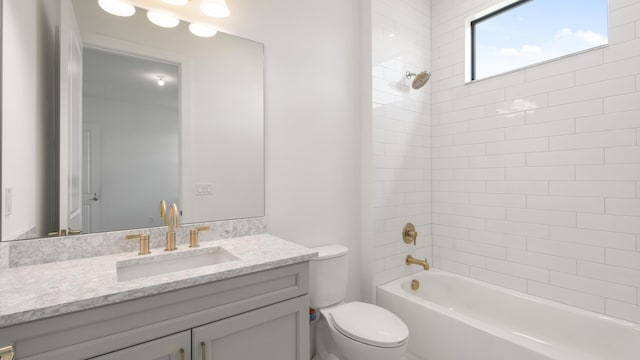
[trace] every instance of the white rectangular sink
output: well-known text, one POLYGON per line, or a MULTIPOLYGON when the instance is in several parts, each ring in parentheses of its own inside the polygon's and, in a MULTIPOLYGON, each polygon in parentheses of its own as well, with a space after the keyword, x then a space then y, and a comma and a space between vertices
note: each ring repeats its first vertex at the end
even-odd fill
POLYGON ((211 247, 209 248, 196 249, 175 253, 166 253, 154 256, 148 256, 121 261, 117 263, 117 281, 122 282, 152 276, 219 264, 237 260, 238 258, 221 247, 211 247))

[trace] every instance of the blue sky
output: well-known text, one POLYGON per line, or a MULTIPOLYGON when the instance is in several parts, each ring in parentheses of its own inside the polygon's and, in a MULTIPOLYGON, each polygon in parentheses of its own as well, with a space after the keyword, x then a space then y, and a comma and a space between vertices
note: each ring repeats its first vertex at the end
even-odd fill
POLYGON ((607 0, 532 0, 476 24, 476 78, 478 79, 554 58, 607 43, 607 0))

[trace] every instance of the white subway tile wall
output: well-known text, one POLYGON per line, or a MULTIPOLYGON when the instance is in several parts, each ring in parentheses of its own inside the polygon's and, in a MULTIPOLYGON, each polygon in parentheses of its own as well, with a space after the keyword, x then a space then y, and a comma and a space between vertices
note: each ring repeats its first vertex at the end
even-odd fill
MULTIPOLYGON (((431 103, 431 83, 418 90, 411 89, 411 80, 404 77, 407 71, 416 73, 430 69, 431 9, 430 0, 372 0, 372 14, 373 144, 373 204, 372 219, 374 226, 372 246, 373 280, 375 286, 421 270, 420 266, 405 266, 405 256, 411 253, 414 257, 432 260, 431 217, 431 103), (402 229, 406 222, 412 222, 416 227, 418 237, 416 246, 405 244, 402 240, 402 229)), ((459 166, 467 167, 466 161, 459 166)))
POLYGON ((498 285, 624 319, 640 322, 640 92, 640 0, 609 0, 609 45, 582 53, 465 85, 465 19, 502 0, 432 1, 431 18, 433 76, 431 81, 432 165, 432 227, 434 259, 437 267, 498 285))

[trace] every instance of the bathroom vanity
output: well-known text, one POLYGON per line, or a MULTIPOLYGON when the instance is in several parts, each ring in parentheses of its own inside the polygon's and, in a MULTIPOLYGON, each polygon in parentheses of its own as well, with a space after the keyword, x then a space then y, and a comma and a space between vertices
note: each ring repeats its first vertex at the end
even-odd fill
POLYGON ((151 255, 139 256, 134 253, 119 254, 13 268, 0 273, 0 286, 4 290, 0 302, 0 346, 15 345, 16 359, 25 360, 48 359, 176 359, 309 359, 308 292, 308 263, 317 254, 312 250, 266 234, 207 242, 197 249, 182 248, 167 254, 161 249, 152 249, 151 255), (190 264, 186 269, 180 264, 190 264))

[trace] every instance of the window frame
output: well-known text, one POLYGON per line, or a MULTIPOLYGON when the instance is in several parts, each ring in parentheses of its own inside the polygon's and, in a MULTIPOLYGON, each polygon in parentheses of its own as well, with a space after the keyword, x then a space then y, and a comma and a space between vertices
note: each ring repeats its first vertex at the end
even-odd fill
POLYGON ((471 76, 470 80, 472 81, 476 80, 476 49, 475 28, 477 24, 515 8, 523 5, 534 0, 516 0, 514 1, 508 1, 504 3, 498 4, 502 6, 496 10, 478 17, 474 17, 473 20, 470 20, 468 25, 470 28, 471 43, 471 47, 470 52, 471 52, 470 65, 471 76))
MULTIPOLYGON (((607 43, 600 45, 573 52, 557 57, 534 63, 518 68, 507 70, 501 73, 481 78, 476 80, 476 57, 475 26, 476 24, 510 10, 535 0, 505 0, 490 7, 466 19, 465 30, 465 83, 470 83, 506 74, 514 71, 518 71, 528 67, 535 66, 571 56, 598 49, 609 46, 609 29, 607 24, 607 43)), ((609 11, 607 11, 607 19, 609 15, 609 11)))

